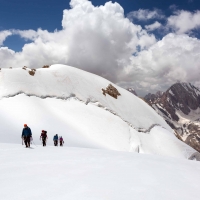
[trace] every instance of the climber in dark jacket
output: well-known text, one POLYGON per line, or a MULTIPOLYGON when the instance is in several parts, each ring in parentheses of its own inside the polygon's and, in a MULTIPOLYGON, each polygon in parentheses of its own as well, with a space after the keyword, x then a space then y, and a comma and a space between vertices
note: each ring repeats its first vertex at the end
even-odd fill
POLYGON ((57 134, 53 137, 54 145, 55 146, 59 145, 58 144, 58 134, 57 134))
POLYGON ((30 147, 30 140, 32 136, 32 134, 31 129, 26 125, 28 124, 24 124, 24 127, 22 131, 22 139, 23 139, 27 149, 27 147, 30 147))
POLYGON ((46 146, 46 140, 48 139, 47 135, 47 131, 43 130, 42 131, 40 138, 41 140, 42 138, 42 142, 43 146, 46 146))
POLYGON ((60 143, 60 146, 63 146, 64 142, 63 137, 62 139, 62 135, 59 139, 60 143))

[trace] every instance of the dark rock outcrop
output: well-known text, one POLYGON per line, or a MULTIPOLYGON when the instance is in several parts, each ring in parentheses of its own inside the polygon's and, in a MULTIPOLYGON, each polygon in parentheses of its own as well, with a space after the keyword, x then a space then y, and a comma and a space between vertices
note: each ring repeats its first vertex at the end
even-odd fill
POLYGON ((102 87, 103 95, 107 96, 105 95, 107 94, 111 96, 116 99, 119 98, 117 97, 121 95, 115 87, 111 84, 109 84, 106 89, 103 89, 102 87))
POLYGON ((155 94, 152 94, 150 93, 144 97, 144 100, 148 102, 150 104, 156 103, 161 97, 163 94, 163 92, 159 91, 155 94))

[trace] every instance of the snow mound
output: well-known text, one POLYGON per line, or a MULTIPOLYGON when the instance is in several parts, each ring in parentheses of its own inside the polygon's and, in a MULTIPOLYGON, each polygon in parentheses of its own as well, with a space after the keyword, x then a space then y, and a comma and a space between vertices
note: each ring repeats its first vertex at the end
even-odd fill
POLYGON ((102 88, 106 88, 110 83, 109 81, 97 76, 72 67, 61 65, 56 65, 43 69, 38 69, 32 77, 27 70, 21 69, 3 69, 0 73, 0 142, 9 143, 20 143, 20 137, 24 122, 29 125, 33 133, 34 144, 38 145, 42 142, 38 139, 42 130, 46 130, 49 138, 47 144, 53 145, 52 136, 56 134, 64 136, 65 146, 105 149, 143 153, 170 156, 178 158, 197 159, 196 151, 187 145, 178 140, 174 135, 172 130, 160 116, 149 106, 142 100, 124 89, 112 84, 118 90, 121 95, 116 99, 108 95, 104 96, 102 93, 102 88))

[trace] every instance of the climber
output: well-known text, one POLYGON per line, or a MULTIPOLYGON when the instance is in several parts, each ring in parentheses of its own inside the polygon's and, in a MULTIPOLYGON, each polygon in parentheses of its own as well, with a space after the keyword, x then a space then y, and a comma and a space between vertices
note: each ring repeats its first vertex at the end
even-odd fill
POLYGON ((46 146, 46 140, 48 139, 47 135, 47 131, 44 130, 43 129, 40 137, 40 141, 42 138, 42 142, 43 146, 46 146))
POLYGON ((60 146, 63 146, 64 142, 63 137, 62 139, 62 135, 59 139, 60 143, 60 146))
POLYGON ((59 145, 58 144, 58 134, 57 134, 53 137, 54 145, 55 146, 59 145))
POLYGON ((28 124, 24 124, 24 127, 22 131, 22 135, 21 138, 23 139, 27 149, 27 147, 30 147, 30 141, 32 137, 32 134, 31 129, 26 125, 28 124))

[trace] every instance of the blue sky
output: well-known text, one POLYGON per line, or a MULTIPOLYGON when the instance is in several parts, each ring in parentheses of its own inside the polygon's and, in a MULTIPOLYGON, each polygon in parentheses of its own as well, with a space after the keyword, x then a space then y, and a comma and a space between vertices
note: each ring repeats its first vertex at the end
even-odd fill
MULTIPOLYGON (((40 28, 50 31, 58 30, 62 29, 61 22, 63 14, 63 10, 70 8, 69 4, 69 0, 21 0, 0 0, 0 30, 15 29, 26 30, 31 29, 36 30, 40 28)), ((200 9, 200 0, 137 0, 119 0, 115 2, 118 2, 123 8, 126 16, 129 12, 141 9, 152 9, 156 8, 161 9, 166 16, 169 16, 173 12, 168 8, 172 5, 176 5, 178 9, 182 10, 194 11, 200 9)), ((22 46, 27 42, 23 39, 18 36, 14 35, 15 36, 8 37, 4 44, 5 45, 16 51, 21 51, 22 46)), ((104 5, 108 1, 104 0, 93 0, 92 3, 96 6, 104 5)), ((144 23, 142 22, 136 22, 142 25, 147 24, 151 22, 144 23)))
POLYGON ((38 68, 44 65, 49 64, 49 65, 58 63, 73 66, 101 76, 123 87, 133 87, 141 95, 159 90, 163 91, 177 81, 190 82, 200 87, 200 0, 117 0, 118 3, 101 0, 94 0, 91 2, 87 0, 73 0, 69 1, 65 0, 0 0, 0 68, 17 67, 27 66, 31 68, 38 68))

